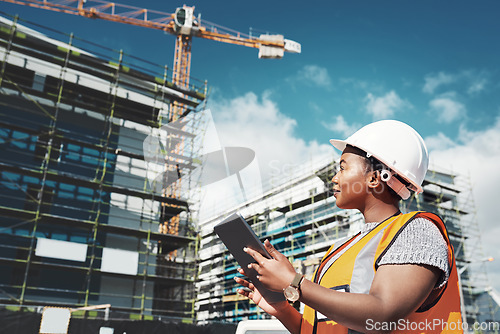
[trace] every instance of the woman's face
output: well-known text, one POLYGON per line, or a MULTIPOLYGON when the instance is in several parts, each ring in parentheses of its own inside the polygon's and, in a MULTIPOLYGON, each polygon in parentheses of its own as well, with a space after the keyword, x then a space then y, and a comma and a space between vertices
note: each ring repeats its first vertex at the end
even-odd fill
POLYGON ((355 150, 348 146, 342 154, 338 171, 332 179, 333 184, 334 195, 336 199, 336 204, 339 208, 346 209, 359 209, 363 207, 368 190, 367 181, 368 183, 368 174, 366 170, 366 160, 355 150))

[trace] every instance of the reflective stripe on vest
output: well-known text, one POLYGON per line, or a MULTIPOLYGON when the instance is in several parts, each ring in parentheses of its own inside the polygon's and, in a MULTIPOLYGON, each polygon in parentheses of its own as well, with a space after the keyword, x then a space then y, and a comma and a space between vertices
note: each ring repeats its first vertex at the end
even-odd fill
MULTIPOLYGON (((355 237, 352 238, 339 247, 332 246, 322 260, 313 277, 313 281, 327 288, 350 293, 361 293, 368 294, 380 260, 399 234, 409 222, 416 218, 425 218, 433 222, 440 230, 448 246, 449 276, 447 283, 439 289, 434 289, 419 309, 400 321, 394 323, 380 324, 370 323, 367 318, 367 330, 373 329, 377 326, 389 326, 393 333, 462 333, 458 276, 453 251, 444 223, 437 215, 426 212, 412 212, 387 219, 365 235, 339 257, 329 262, 332 258, 349 244, 355 237)), ((301 326, 301 334, 345 333, 358 333, 341 325, 305 305, 301 326)))

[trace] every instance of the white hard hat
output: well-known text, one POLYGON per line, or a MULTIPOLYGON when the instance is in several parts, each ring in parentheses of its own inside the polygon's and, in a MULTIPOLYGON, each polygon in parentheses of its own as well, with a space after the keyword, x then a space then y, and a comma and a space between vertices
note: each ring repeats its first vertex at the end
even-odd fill
MULTIPOLYGON (((394 120, 383 120, 366 125, 345 140, 330 140, 331 144, 342 152, 345 148, 347 144, 358 148, 366 152, 368 157, 372 156, 377 159, 410 184, 409 188, 417 193, 424 192, 421 186, 426 174, 429 161, 428 152, 422 137, 410 126, 402 122, 394 120)), ((386 182, 404 199, 409 198, 409 192, 406 188, 402 189, 402 184, 397 179, 392 182, 386 182)))

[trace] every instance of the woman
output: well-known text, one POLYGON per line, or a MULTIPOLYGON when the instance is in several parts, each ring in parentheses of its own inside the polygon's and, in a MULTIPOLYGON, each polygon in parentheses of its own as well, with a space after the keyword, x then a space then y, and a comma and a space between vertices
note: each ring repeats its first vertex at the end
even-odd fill
MULTIPOLYGON (((367 125, 345 140, 330 140, 332 144, 341 151, 340 168, 332 180, 336 206, 345 209, 358 209, 364 216, 365 226, 359 233, 340 245, 333 245, 324 257, 312 280, 304 279, 302 275, 296 272, 286 257, 280 253, 266 240, 264 244, 274 259, 267 259, 252 249, 245 249, 257 262, 251 265, 259 274, 258 278, 269 290, 284 291, 286 299, 292 301, 299 300, 305 304, 304 314, 300 314, 288 302, 268 303, 251 283, 241 278, 235 278, 236 282, 250 289, 238 289, 239 293, 251 299, 266 312, 280 320, 291 333, 334 333, 375 332, 456 333, 461 332, 461 320, 457 273, 452 248, 444 225, 439 216, 426 212, 399 213, 399 201, 410 197, 410 190, 420 194, 428 163, 428 153, 422 138, 413 128, 401 122, 386 120, 367 125)), ((240 267, 239 272, 245 275, 245 269, 240 267)))

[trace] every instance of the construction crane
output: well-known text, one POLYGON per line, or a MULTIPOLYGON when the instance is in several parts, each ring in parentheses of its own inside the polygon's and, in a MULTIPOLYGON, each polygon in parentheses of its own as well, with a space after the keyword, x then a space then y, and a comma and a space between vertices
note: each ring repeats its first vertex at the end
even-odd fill
POLYGON ((194 7, 184 6, 176 9, 174 13, 167 13, 99 0, 0 0, 6 2, 92 18, 124 23, 149 28, 161 30, 177 36, 176 40, 173 67, 173 83, 180 87, 185 89, 189 88, 189 84, 192 37, 198 37, 226 43, 245 46, 259 49, 259 58, 283 58, 284 52, 301 53, 301 45, 291 40, 285 39, 283 35, 277 35, 263 34, 258 37, 249 36, 207 21, 201 21, 201 15, 194 16, 194 7))
MULTIPOLYGON (((272 34, 262 34, 258 37, 250 36, 201 19, 201 15, 194 16, 194 7, 184 6, 176 9, 174 13, 168 13, 100 0, 0 0, 0 1, 96 19, 100 19, 128 24, 160 30, 177 36, 175 46, 172 81, 174 85, 185 90, 189 90, 189 83, 191 60, 191 46, 193 37, 197 37, 221 42, 255 48, 259 49, 258 58, 283 58, 284 52, 301 53, 301 45, 293 40, 285 39, 283 35, 272 34)), ((170 122, 174 122, 184 114, 185 106, 172 102, 170 110, 170 122)), ((170 226, 160 225, 160 233, 178 234, 178 217, 173 217, 170 226)), ((177 199, 180 195, 180 183, 168 190, 169 195, 177 199)), ((173 152, 177 154, 181 153, 182 147, 179 143, 173 152)), ((174 168, 167 164, 166 169, 174 168)))

